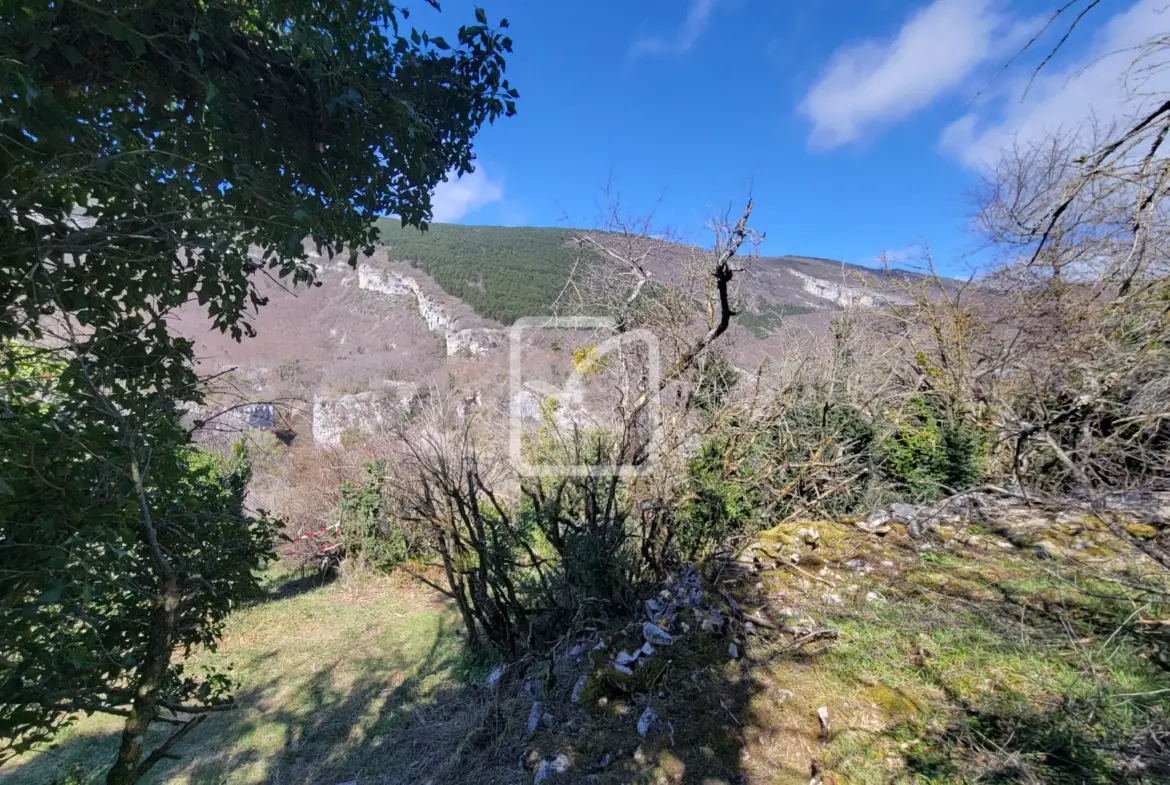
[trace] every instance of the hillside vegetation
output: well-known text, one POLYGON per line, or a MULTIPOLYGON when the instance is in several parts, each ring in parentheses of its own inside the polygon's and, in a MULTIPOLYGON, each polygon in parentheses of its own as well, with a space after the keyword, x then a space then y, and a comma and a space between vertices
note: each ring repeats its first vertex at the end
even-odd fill
POLYGON ((569 232, 553 228, 470 226, 432 223, 425 232, 411 227, 403 227, 395 220, 382 220, 377 224, 382 240, 392 248, 392 258, 405 260, 426 272, 448 293, 467 302, 481 315, 509 325, 520 317, 546 315, 569 278, 573 257, 567 245, 569 232))
MULTIPOLYGON (((567 284, 578 256, 572 246, 573 237, 582 230, 532 227, 475 226, 430 223, 426 231, 402 225, 396 220, 384 219, 377 222, 381 240, 391 248, 390 258, 405 261, 428 274, 450 295, 466 302, 480 315, 509 325, 520 317, 548 315, 567 284)), ((760 295, 737 307, 736 321, 762 339, 779 325, 784 317, 811 312, 814 308, 790 303, 778 303, 760 295)), ((760 259, 759 272, 775 277, 785 265, 785 259, 760 259)), ((685 254, 687 246, 663 243, 659 253, 664 259, 685 254)), ((804 262, 828 266, 830 278, 841 263, 812 258, 804 262)), ((874 273, 867 268, 856 268, 855 274, 874 273)))

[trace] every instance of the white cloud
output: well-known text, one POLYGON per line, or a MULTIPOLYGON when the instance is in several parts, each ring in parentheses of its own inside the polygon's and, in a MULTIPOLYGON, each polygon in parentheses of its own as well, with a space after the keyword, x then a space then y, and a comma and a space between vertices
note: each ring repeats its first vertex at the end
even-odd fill
POLYGON ((713 8, 719 0, 692 0, 686 17, 676 31, 666 36, 656 36, 638 40, 632 46, 630 52, 631 57, 660 54, 683 54, 689 51, 706 28, 713 8))
POLYGON ((502 199, 504 195, 503 181, 490 180, 482 164, 472 173, 456 178, 453 173, 449 174, 449 179, 436 187, 432 199, 433 221, 438 223, 447 222, 456 222, 469 212, 502 199))
POLYGON ((846 45, 834 53, 825 69, 803 100, 799 110, 814 123, 809 142, 812 147, 827 148, 845 144, 903 119, 960 85, 980 65, 1003 50, 1006 42, 1016 37, 1019 31, 999 9, 996 0, 936 0, 910 17, 892 40, 872 40, 846 45))
POLYGON ((1015 143, 1026 145, 1056 133, 1072 133, 1085 128, 1089 120, 1106 125, 1137 113, 1159 93, 1157 100, 1162 101, 1170 87, 1170 72, 1163 68, 1125 77, 1135 55, 1134 48, 1166 28, 1170 16, 1165 0, 1143 0, 1110 18, 1098 31, 1083 59, 1061 68, 1048 64, 1028 87, 1032 69, 1020 66, 1017 77, 977 108, 950 124, 944 131, 940 141, 942 149, 972 168, 981 169, 994 163, 1001 151, 1015 143))
POLYGON ((861 264, 875 267, 887 264, 894 266, 904 266, 909 263, 922 261, 926 253, 926 247, 919 242, 905 247, 897 248, 887 248, 880 253, 862 260, 861 264))

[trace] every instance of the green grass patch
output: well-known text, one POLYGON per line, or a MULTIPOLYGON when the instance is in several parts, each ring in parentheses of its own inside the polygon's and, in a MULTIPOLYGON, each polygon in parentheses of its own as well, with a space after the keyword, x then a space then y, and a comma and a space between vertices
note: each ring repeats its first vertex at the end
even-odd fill
MULTIPOLYGON (((183 760, 161 762, 143 783, 321 783, 378 781, 385 771, 412 770, 443 757, 442 744, 459 742, 469 715, 459 709, 466 696, 465 681, 483 669, 465 657, 456 614, 409 585, 366 574, 259 604, 232 615, 219 651, 198 653, 189 666, 231 667, 239 683, 237 709, 210 717, 176 748, 183 760), (439 720, 424 734, 429 717, 439 720)), ((25 756, 5 766, 5 785, 45 785, 77 763, 86 774, 102 774, 112 760, 122 722, 116 718, 96 716, 84 719, 57 741, 57 748, 25 756)), ((296 571, 277 571, 267 576, 276 590, 298 577, 296 571)), ((164 726, 152 734, 148 749, 169 733, 164 726)))

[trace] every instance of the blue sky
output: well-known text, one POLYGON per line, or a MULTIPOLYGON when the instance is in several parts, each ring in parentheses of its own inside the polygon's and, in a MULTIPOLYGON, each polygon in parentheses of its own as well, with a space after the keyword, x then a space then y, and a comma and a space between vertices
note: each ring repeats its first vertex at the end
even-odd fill
MULTIPOLYGON (((654 213, 657 224, 693 241, 703 241, 706 218, 742 204, 750 189, 756 201, 755 226, 768 234, 763 253, 812 255, 866 264, 885 251, 895 260, 916 257, 921 244, 929 245, 939 266, 955 275, 987 257, 974 253, 979 240, 968 227, 981 176, 1013 138, 1028 143, 1049 132, 1079 127, 1092 113, 1107 119, 1134 109, 1119 98, 1123 57, 1096 58, 1167 27, 1161 0, 1107 0, 1090 12, 1060 54, 1024 92, 1035 64, 1064 30, 1065 21, 1007 70, 1006 64, 1064 0, 802 0, 596 0, 587 3, 546 0, 482 0, 492 21, 508 17, 516 44, 507 75, 521 94, 518 115, 484 131, 476 142, 480 168, 474 175, 439 187, 435 220, 490 224, 593 226, 599 221, 607 182, 632 214, 654 213)), ((470 18, 473 2, 446 0, 442 14, 416 7, 411 23, 441 33, 470 18)))

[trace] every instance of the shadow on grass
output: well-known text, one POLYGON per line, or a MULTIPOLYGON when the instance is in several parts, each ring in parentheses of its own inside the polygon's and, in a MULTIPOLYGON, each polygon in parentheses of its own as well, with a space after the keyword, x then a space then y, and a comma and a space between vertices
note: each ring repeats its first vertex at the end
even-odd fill
MULTIPOLYGON (((395 649, 370 651, 367 657, 341 657, 307 673, 281 674, 284 652, 260 652, 248 662, 246 676, 234 710, 210 717, 175 749, 181 760, 160 762, 142 783, 265 783, 331 785, 356 781, 359 785, 411 783, 529 783, 537 762, 565 754, 571 767, 548 782, 664 782, 678 783, 741 782, 745 728, 751 725, 752 700, 762 688, 747 667, 728 666, 727 639, 697 635, 660 649, 630 684, 598 676, 580 703, 569 698, 579 675, 596 673, 585 656, 515 663, 493 689, 484 685, 485 664, 468 654, 453 615, 445 612, 426 640, 416 635, 395 649), (535 700, 551 712, 534 734, 526 728, 535 700), (644 737, 638 734, 637 722, 648 707, 660 716, 644 737)), ((53 754, 14 771, 13 785, 49 782, 54 769, 63 773, 71 761, 85 760, 87 774, 103 772, 112 759, 119 729, 115 726, 106 734, 68 737, 53 754)), ((148 750, 161 743, 169 730, 164 727, 152 735, 148 750)), ((611 649, 598 655, 597 667, 612 655, 611 649)), ((793 778, 807 783, 808 771, 800 771, 793 778)))
POLYGON ((1141 615, 1164 618, 1170 607, 1163 594, 1128 591, 1077 564, 1056 565, 1016 558, 960 562, 934 557, 910 566, 895 583, 903 604, 887 611, 886 624, 915 630, 902 641, 916 679, 938 691, 944 699, 928 713, 874 735, 859 746, 862 756, 876 750, 900 749, 906 771, 915 781, 1062 784, 1083 783, 1170 783, 1170 705, 1165 702, 1170 680, 1165 664, 1170 638, 1164 629, 1141 624, 1141 615))
POLYGON ((907 758, 908 772, 931 781, 944 782, 965 781, 977 770, 981 783, 1111 783, 1170 782, 1170 758, 1165 743, 1168 727, 1150 728, 1150 736, 1134 735, 1126 744, 1114 747, 1093 724, 1093 715, 1106 707, 1072 702, 1043 710, 1007 706, 970 710, 940 731, 927 734, 926 743, 918 744, 907 758))
MULTIPOLYGON (((1157 673, 1149 630, 1125 621, 1137 607, 1130 601, 1069 589, 1067 580, 1027 563, 910 556, 880 579, 891 602, 817 605, 818 589, 800 595, 809 612, 844 631, 831 650, 770 651, 762 636, 730 637, 693 631, 660 648, 630 675, 606 667, 618 651, 633 651, 643 643, 640 623, 606 630, 607 648, 594 653, 600 630, 562 641, 553 660, 532 657, 511 666, 495 688, 483 686, 488 665, 466 652, 456 615, 414 595, 395 599, 344 581, 321 592, 289 592, 287 606, 256 607, 232 637, 233 656, 247 650, 237 710, 210 718, 177 748, 183 760, 163 762, 144 782, 305 784, 530 783, 537 764, 565 755, 569 768, 545 783, 808 783, 818 766, 851 782, 902 780, 1050 783, 1170 781, 1170 721, 1164 699, 1170 681, 1157 673), (823 739, 816 715, 821 704, 832 708, 834 738, 823 739), (649 709, 656 717, 643 737, 636 726, 649 709), (575 703, 571 697, 581 676, 587 677, 575 703)), ((116 724, 109 732, 66 738, 54 756, 12 771, 12 785, 47 783, 56 765, 84 759, 92 772, 107 764, 116 743, 116 724)), ((769 615, 767 602, 728 569, 721 571, 719 588, 776 628, 794 622, 789 613, 769 615)), ((1166 608, 1150 606, 1148 616, 1165 619, 1166 608)))
POLYGON ((336 571, 330 570, 323 573, 311 567, 307 567, 303 570, 299 571, 296 577, 288 577, 265 594, 258 602, 268 602, 287 599, 330 585, 337 579, 336 571))

